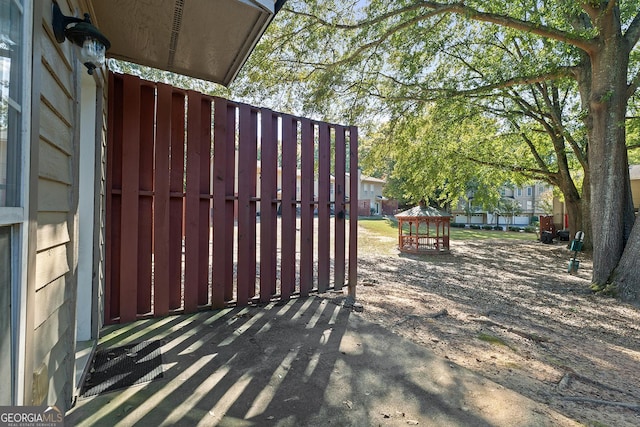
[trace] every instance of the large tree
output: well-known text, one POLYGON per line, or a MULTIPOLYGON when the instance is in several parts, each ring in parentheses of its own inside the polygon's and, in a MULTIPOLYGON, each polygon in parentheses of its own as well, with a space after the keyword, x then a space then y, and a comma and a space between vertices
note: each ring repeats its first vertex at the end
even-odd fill
POLYGON ((576 120, 573 85, 569 84, 560 85, 553 81, 533 83, 519 90, 509 88, 492 96, 477 98, 456 98, 437 101, 418 111, 403 112, 383 127, 384 133, 368 139, 371 148, 362 154, 363 166, 374 170, 378 167, 382 172, 389 166, 390 175, 403 183, 394 187, 414 195, 414 200, 436 196, 451 202, 468 195, 464 184, 468 182, 476 186, 473 192, 474 202, 491 199, 490 194, 477 194, 479 190, 493 188, 494 200, 499 186, 508 181, 520 185, 527 181, 544 181, 560 189, 566 203, 570 231, 584 230, 591 239, 588 210, 589 192, 582 190, 588 180, 588 166, 586 152, 586 137, 582 131, 571 126, 576 120))
MULTIPOLYGON (((277 75, 280 84, 288 81, 294 89, 285 101, 311 114, 328 104, 344 106, 355 117, 366 113, 373 100, 374 111, 384 111, 388 116, 408 108, 407 104, 460 96, 490 96, 507 88, 570 78, 577 83, 586 138, 585 151, 588 163, 594 257, 593 282, 600 285, 615 279, 625 298, 638 300, 640 292, 640 269, 634 261, 640 253, 640 225, 631 232, 635 219, 631 197, 625 136, 625 120, 629 101, 640 84, 638 40, 640 36, 640 13, 637 0, 484 0, 452 1, 372 0, 363 8, 359 2, 309 0, 303 3, 289 0, 287 10, 273 26, 275 36, 256 50, 255 62, 270 61, 264 72, 277 75), (465 57, 453 58, 445 54, 454 46, 465 46, 469 57, 484 57, 491 67, 473 71, 465 57), (516 39, 529 53, 516 60, 487 40, 487 33, 503 44, 516 39), (615 276, 614 271, 627 247, 615 276)), ((278 97, 272 86, 258 96, 278 97)), ((247 76, 257 69, 250 67, 247 76)))

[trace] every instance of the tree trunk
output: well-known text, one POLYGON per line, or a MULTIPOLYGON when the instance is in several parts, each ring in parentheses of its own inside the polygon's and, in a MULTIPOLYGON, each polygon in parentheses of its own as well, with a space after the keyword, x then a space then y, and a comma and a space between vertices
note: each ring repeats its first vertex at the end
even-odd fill
POLYGON ((573 238, 576 232, 582 230, 582 204, 580 199, 574 200, 567 200, 565 197, 565 205, 567 210, 569 231, 570 231, 570 239, 574 239, 573 238))
POLYGON ((630 176, 628 176, 628 154, 625 150, 625 163, 627 166, 627 177, 625 181, 626 185, 624 192, 625 200, 623 222, 624 220, 624 237, 625 249, 628 241, 632 232, 636 218, 635 213, 635 209, 633 203, 633 199, 630 181, 630 176))
POLYGON ((611 282, 616 285, 619 298, 625 301, 638 303, 640 300, 640 264, 638 261, 638 255, 640 252, 640 219, 636 219, 635 223, 621 259, 612 277, 611 282))
MULTIPOLYGON (((571 177, 567 172, 566 176, 561 175, 558 185, 563 194, 568 218, 568 226, 570 233, 569 239, 572 239, 576 232, 581 230, 584 231, 583 207, 584 202, 573 182, 571 177)), ((561 219, 564 226, 564 218, 561 219)), ((585 175, 587 172, 585 169, 585 175)))
POLYGON ((624 222, 626 203, 625 189, 628 185, 629 176, 626 160, 625 130, 624 125, 627 102, 626 97, 626 86, 628 59, 628 51, 621 38, 619 23, 611 12, 601 18, 599 45, 590 55, 592 70, 589 101, 589 110, 592 127, 589 132, 589 149, 588 153, 591 185, 591 214, 593 238, 593 283, 602 284, 607 282, 620 259, 624 248, 624 222))
POLYGON ((630 186, 622 191, 626 198, 625 202, 624 223, 624 238, 626 243, 623 254, 610 280, 611 283, 615 285, 620 299, 630 302, 640 303, 640 263, 638 263, 638 254, 640 254, 640 220, 635 217, 632 198, 631 196, 630 181, 628 180, 630 186), (633 217, 633 222, 630 221, 633 217))
MULTIPOLYGON (((583 195, 581 196, 572 179, 566 159, 559 161, 561 167, 561 171, 557 184, 563 194, 568 218, 568 223, 570 234, 570 239, 572 239, 577 231, 584 231, 588 240, 585 241, 585 247, 587 244, 591 245, 590 240, 591 230, 584 227, 590 224, 589 219, 585 217, 585 210, 588 216, 588 206, 585 208, 585 204, 589 205, 589 199, 584 197, 589 196, 589 192, 585 185, 588 186, 588 179, 589 173, 588 168, 584 168, 585 177, 583 183, 583 195)), ((558 156, 559 160, 562 157, 558 156)))
POLYGON ((590 180, 589 178, 590 174, 588 166, 584 169, 585 175, 583 182, 583 188, 581 200, 582 231, 585 233, 585 237, 583 247, 583 249, 589 251, 593 249, 593 234, 591 222, 591 199, 590 180))

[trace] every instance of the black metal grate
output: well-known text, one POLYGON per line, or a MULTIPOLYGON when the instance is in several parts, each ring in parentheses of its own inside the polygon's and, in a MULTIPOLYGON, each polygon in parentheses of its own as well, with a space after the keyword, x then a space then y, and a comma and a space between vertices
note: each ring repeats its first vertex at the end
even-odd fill
POLYGON ((120 347, 114 348, 99 349, 95 355, 91 370, 87 375, 81 394, 84 397, 92 396, 150 381, 163 377, 161 347, 163 341, 144 341, 120 347))

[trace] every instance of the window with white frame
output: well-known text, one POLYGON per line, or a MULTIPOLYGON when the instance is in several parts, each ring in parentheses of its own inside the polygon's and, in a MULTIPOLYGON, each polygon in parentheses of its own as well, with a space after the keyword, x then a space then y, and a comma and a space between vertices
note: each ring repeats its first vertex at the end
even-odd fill
POLYGON ((527 196, 529 196, 529 197, 533 195, 533 192, 532 187, 527 187, 527 196))
POLYGON ((20 403, 17 399, 15 374, 17 361, 18 334, 17 330, 19 297, 17 291, 24 275, 20 256, 25 230, 26 215, 24 203, 26 199, 23 188, 27 149, 22 151, 28 144, 28 129, 25 122, 29 115, 25 107, 29 98, 30 81, 26 78, 31 74, 29 70, 25 69, 26 59, 30 53, 27 27, 30 13, 25 13, 25 7, 31 8, 31 0, 0 0, 0 376, 4 382, 0 390, 0 405, 13 405, 20 403))
POLYGON ((20 167, 20 140, 21 130, 22 65, 21 56, 22 52, 21 33, 23 9, 20 0, 0 0, 0 207, 14 207, 19 205, 20 167))

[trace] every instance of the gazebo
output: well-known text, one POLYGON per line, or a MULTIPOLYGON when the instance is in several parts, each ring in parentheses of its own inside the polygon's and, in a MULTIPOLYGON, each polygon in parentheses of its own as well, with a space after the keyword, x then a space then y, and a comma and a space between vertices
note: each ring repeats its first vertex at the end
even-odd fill
POLYGON ((426 206, 422 203, 420 205, 395 215, 398 220, 399 246, 399 250, 406 253, 429 254, 449 253, 450 231, 450 227, 451 215, 432 207, 426 206))

